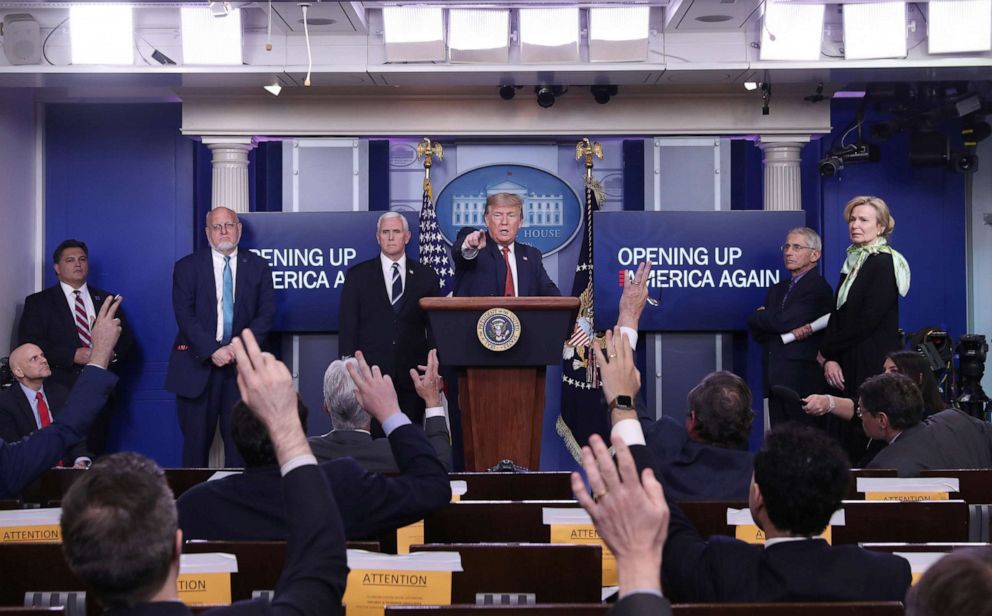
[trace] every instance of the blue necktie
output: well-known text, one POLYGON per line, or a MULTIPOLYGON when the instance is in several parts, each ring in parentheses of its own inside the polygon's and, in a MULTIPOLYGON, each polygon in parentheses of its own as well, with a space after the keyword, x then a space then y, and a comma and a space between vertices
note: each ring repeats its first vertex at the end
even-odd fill
POLYGON ((225 345, 230 341, 232 336, 234 312, 233 281, 232 271, 230 265, 231 256, 224 256, 225 264, 223 274, 223 303, 222 307, 223 315, 223 334, 222 341, 225 345))
POLYGON ((796 285, 797 281, 793 278, 790 282, 790 284, 782 300, 780 308, 784 308, 785 304, 796 285))
POLYGON ((392 263, 392 298, 391 303, 394 311, 399 311, 399 301, 403 294, 403 288, 401 275, 400 275, 398 263, 392 263))

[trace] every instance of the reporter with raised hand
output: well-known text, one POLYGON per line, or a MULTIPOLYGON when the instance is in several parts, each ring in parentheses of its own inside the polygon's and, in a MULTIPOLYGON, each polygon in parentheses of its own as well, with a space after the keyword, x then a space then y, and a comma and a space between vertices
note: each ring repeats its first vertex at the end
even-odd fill
POLYGON ((0 498, 15 498, 24 487, 65 456, 69 448, 85 439, 90 425, 105 405, 119 377, 107 370, 114 354, 114 348, 121 334, 121 321, 116 315, 122 299, 119 295, 104 302, 91 329, 92 348, 89 362, 83 370, 70 392, 62 411, 51 425, 35 432, 17 443, 6 443, 0 440, 0 498))
POLYGON ((615 437, 611 440, 617 455, 615 463, 602 439, 597 435, 591 435, 590 446, 582 448, 582 462, 593 496, 589 495, 578 473, 571 473, 572 492, 580 504, 590 515, 599 534, 616 557, 619 577, 619 601, 611 611, 613 615, 622 616, 647 614, 662 616, 672 613, 669 601, 662 595, 660 582, 662 553, 668 530, 669 510, 661 487, 650 468, 643 470, 639 479, 633 456, 622 438, 615 437))

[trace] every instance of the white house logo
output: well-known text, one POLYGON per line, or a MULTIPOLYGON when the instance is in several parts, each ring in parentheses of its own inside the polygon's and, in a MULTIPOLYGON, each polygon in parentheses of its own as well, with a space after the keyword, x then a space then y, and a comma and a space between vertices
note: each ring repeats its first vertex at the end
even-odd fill
POLYGON ((562 180, 551 174, 536 168, 519 165, 498 165, 475 169, 455 178, 444 187, 437 200, 439 224, 443 234, 450 244, 462 227, 484 227, 485 204, 488 196, 498 193, 511 193, 519 196, 523 202, 523 222, 517 237, 519 241, 535 246, 546 255, 556 252, 568 244, 578 231, 582 218, 582 208, 574 191, 562 180))

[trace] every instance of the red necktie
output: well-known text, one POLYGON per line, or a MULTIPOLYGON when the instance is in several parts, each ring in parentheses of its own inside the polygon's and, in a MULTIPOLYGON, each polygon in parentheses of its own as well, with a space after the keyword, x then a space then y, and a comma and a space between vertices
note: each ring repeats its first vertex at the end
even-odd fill
POLYGON ((39 390, 36 394, 37 406, 40 422, 42 428, 48 427, 52 422, 51 414, 42 394, 39 390))
POLYGON ((511 297, 515 296, 513 276, 509 260, 509 250, 507 246, 501 246, 502 251, 506 268, 506 275, 504 289, 504 296, 511 297))
POLYGON ((86 311, 85 305, 79 290, 75 290, 74 314, 77 333, 84 346, 88 347, 92 347, 92 343, 91 339, 89 321, 86 311))

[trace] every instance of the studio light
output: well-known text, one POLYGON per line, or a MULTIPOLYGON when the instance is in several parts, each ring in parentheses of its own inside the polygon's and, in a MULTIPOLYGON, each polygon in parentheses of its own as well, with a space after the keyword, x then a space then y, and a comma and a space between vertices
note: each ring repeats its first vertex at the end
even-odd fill
POLYGON ((499 94, 502 100, 512 100, 515 96, 517 88, 511 85, 504 85, 499 87, 499 94))
POLYGON ((759 86, 759 82, 751 81, 747 81, 743 84, 746 91, 752 91, 757 90, 759 86))
POLYGON ((71 54, 72 64, 104 64, 125 65, 134 63, 133 12, 131 6, 109 5, 72 5, 69 10, 71 54))
POLYGON ((648 54, 648 46, 650 7, 646 6, 636 7, 606 7, 589 9, 589 62, 613 62, 646 61, 648 54))
POLYGON ((562 86, 536 86, 535 89, 536 97, 538 105, 543 108, 549 108, 553 106, 558 96, 562 95, 565 91, 562 86))
POLYGON ((544 63, 575 62, 579 61, 579 9, 574 7, 564 7, 560 8, 534 9, 519 9, 520 35, 520 57, 522 63, 544 63))
POLYGON ((282 86, 277 82, 272 83, 274 84, 263 86, 265 90, 274 96, 279 96, 280 92, 281 94, 282 86))
POLYGON ((387 62, 421 62, 444 61, 447 55, 444 42, 443 11, 439 6, 388 6, 383 8, 384 36, 387 62))
POLYGON ((618 87, 615 85, 595 85, 590 87, 591 92, 595 101, 599 104, 605 104, 609 102, 613 96, 617 95, 618 91, 618 87))
POLYGON ((224 65, 242 65, 242 30, 240 9, 232 9, 224 18, 216 18, 209 8, 182 7, 180 10, 181 16, 183 64, 224 65))
POLYGON ((767 0, 761 26, 761 40, 759 54, 760 60, 774 60, 811 61, 820 59, 825 6, 821 4, 800 4, 778 0, 767 0))
POLYGON ((907 54, 906 2, 872 2, 843 5, 844 51, 846 60, 904 58, 907 54))
POLYGON ((451 9, 448 14, 448 39, 449 57, 451 62, 504 63, 508 61, 509 51, 509 10, 472 10, 451 9))
POLYGON ((929 14, 927 25, 928 29, 928 49, 930 54, 947 53, 960 53, 989 51, 992 47, 992 0, 930 0, 927 6, 929 14))

